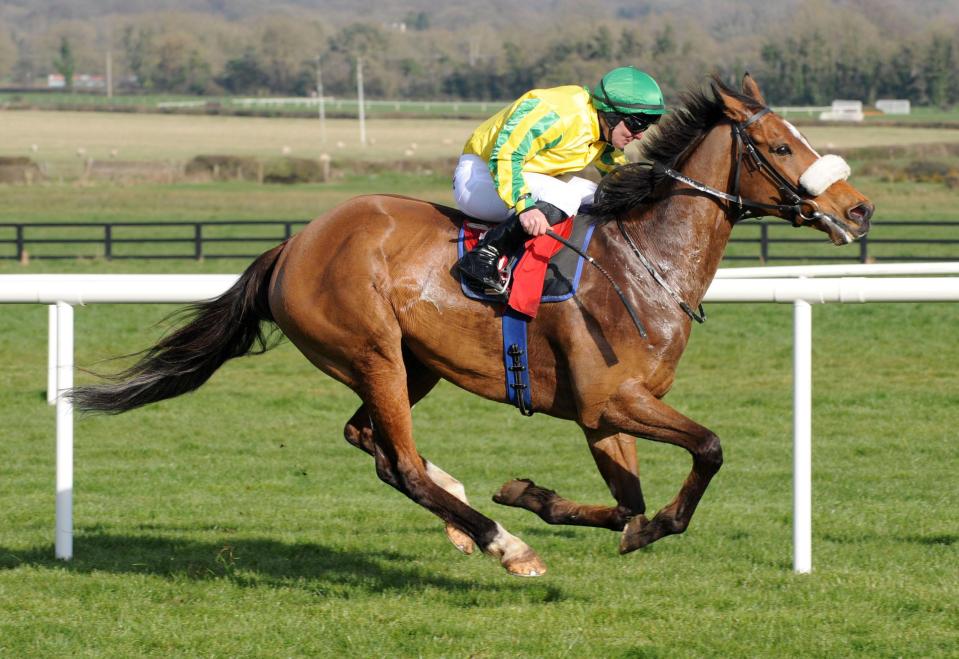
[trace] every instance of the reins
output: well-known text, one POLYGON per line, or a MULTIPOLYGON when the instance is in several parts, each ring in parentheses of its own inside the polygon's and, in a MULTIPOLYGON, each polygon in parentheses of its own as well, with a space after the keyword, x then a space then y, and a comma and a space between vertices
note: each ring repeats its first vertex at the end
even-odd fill
MULTIPOLYGON (((654 174, 671 178, 707 195, 730 202, 727 211, 735 224, 743 220, 779 212, 791 217, 790 221, 794 227, 801 227, 806 223, 825 218, 814 200, 803 196, 799 188, 786 179, 763 155, 746 129, 772 110, 768 107, 764 107, 744 121, 731 124, 736 148, 736 157, 733 175, 732 193, 725 192, 689 177, 658 162, 648 163, 654 174), (744 154, 748 157, 754 169, 761 171, 772 179, 785 203, 769 204, 743 198, 739 193, 740 175, 744 154), (811 209, 808 216, 804 211, 805 207, 811 209)), ((656 283, 662 287, 691 319, 701 324, 708 318, 701 303, 696 311, 676 292, 640 250, 626 230, 621 218, 617 218, 617 225, 627 244, 656 283)), ((643 337, 646 338, 646 332, 625 296, 609 275, 593 260, 567 241, 552 232, 547 232, 550 236, 570 247, 598 268, 612 284, 643 337)))

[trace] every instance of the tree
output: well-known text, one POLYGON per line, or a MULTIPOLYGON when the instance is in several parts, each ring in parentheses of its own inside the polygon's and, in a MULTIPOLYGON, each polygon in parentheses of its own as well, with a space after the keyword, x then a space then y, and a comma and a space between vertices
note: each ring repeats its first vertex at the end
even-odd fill
POLYGON ((269 88, 269 76, 263 69, 254 49, 251 47, 246 49, 240 57, 229 60, 226 64, 223 73, 218 80, 219 84, 231 93, 240 93, 253 94, 260 93, 269 88))
POLYGON ((59 56, 53 63, 54 68, 64 79, 66 89, 73 91, 73 80, 75 72, 75 62, 71 46, 69 40, 64 35, 61 39, 59 51, 59 56))

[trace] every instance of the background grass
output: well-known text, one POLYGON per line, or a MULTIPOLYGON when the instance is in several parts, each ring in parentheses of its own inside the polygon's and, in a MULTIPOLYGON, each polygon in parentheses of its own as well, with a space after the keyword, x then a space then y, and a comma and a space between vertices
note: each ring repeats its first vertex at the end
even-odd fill
MULTIPOLYGON (((359 403, 352 393, 316 371, 287 342, 265 356, 231 361, 199 392, 117 417, 81 418, 76 426, 75 559, 67 564, 53 559, 54 412, 44 403, 46 312, 41 305, 4 305, 0 313, 0 656, 106 655, 223 656, 955 656, 959 650, 958 509, 954 429, 959 425, 959 354, 953 329, 959 320, 959 304, 818 305, 814 312, 814 573, 791 573, 791 310, 779 305, 711 305, 709 323, 695 329, 668 402, 721 435, 727 459, 686 533, 624 557, 616 555, 618 536, 602 530, 547 526, 528 512, 495 506, 488 497, 508 478, 528 477, 573 499, 599 503, 610 499, 575 425, 537 415, 531 419, 442 383, 413 413, 420 451, 463 481, 475 506, 533 545, 551 569, 541 580, 513 580, 491 558, 460 556, 447 541, 438 520, 377 480, 370 458, 342 441, 342 425, 359 403)), ((356 178, 320 186, 55 184, 0 188, 2 221, 34 220, 307 218, 361 191, 401 192, 449 203, 448 175, 356 178)), ((126 362, 102 360, 142 349, 160 337, 169 305, 94 305, 76 310, 78 366, 110 372, 126 362)), ((855 181, 878 205, 876 236, 884 219, 955 219, 954 196, 944 185, 855 181)), ((81 261, 0 263, 0 272, 239 272, 247 261, 81 261)), ((690 466, 681 449, 640 441, 639 451, 647 502, 653 511, 673 498, 690 466)))
MULTIPOLYGON (((774 655, 951 656, 957 647, 957 522, 954 429, 959 421, 957 350, 951 328, 959 319, 959 305, 905 304, 816 307, 814 358, 814 573, 804 576, 791 574, 791 315, 788 306, 712 305, 708 324, 695 330, 669 402, 716 431, 723 439, 727 459, 687 533, 622 558, 615 553, 617 536, 601 530, 546 526, 527 512, 497 507, 487 499, 508 477, 529 477, 581 501, 609 500, 576 426, 538 415, 531 420, 442 384, 413 413, 421 452, 464 481, 475 505, 535 546, 551 568, 546 578, 528 581, 509 578, 490 558, 461 556, 447 543, 437 520, 377 480, 370 459, 341 440, 341 427, 358 402, 350 392, 316 372, 288 343, 264 356, 231 362, 197 393, 118 417, 82 418, 76 428, 75 561, 53 560, 53 410, 43 403, 46 311, 40 306, 7 306, 0 318, 0 426, 4 439, 0 475, 0 651, 10 656, 59 654, 545 656, 774 655)), ((107 371, 120 365, 100 360, 144 347, 158 337, 167 306, 95 305, 77 311, 77 364, 107 371)), ((681 450, 642 441, 639 446, 648 504, 656 509, 673 497, 689 466, 681 450)))

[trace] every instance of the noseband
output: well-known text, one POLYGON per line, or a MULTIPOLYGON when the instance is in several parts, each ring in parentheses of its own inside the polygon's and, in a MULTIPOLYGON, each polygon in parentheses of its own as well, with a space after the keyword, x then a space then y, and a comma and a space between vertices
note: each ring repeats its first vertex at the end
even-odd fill
POLYGON ((668 176, 708 195, 728 201, 735 205, 727 210, 735 223, 748 219, 765 216, 775 212, 784 213, 795 228, 823 217, 818 205, 813 199, 803 196, 801 190, 778 171, 760 151, 746 129, 772 110, 768 107, 764 107, 744 121, 731 124, 736 153, 731 193, 727 193, 684 175, 659 163, 653 163, 653 172, 668 176), (768 204, 744 198, 739 194, 740 176, 743 161, 746 156, 753 169, 763 172, 777 187, 782 203, 778 204, 768 204))

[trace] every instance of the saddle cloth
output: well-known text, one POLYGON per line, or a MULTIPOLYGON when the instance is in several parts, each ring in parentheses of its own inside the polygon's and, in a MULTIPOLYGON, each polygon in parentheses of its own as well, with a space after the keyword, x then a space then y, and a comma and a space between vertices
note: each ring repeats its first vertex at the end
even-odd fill
MULTIPOLYGON (((540 303, 560 302, 568 299, 574 295, 579 284, 585 259, 552 238, 544 235, 528 240, 517 254, 511 255, 512 269, 511 287, 508 293, 507 306, 531 318, 536 316, 540 303)), ((581 214, 553 226, 551 230, 576 245, 585 253, 587 249, 595 227, 586 213, 581 214)), ((490 225, 473 220, 463 223, 459 233, 458 250, 459 258, 473 248, 490 225)), ((461 278, 461 286, 464 294, 473 299, 502 302, 500 297, 488 295, 461 278)))

